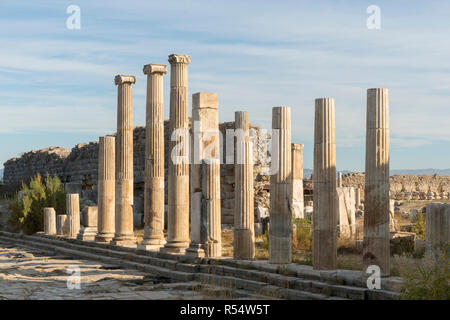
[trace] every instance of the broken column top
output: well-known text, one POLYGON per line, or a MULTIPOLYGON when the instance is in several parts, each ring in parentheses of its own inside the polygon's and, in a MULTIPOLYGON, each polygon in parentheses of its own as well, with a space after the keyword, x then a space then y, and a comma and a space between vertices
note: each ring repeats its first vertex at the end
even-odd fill
POLYGON ((304 146, 304 144, 296 143, 292 143, 291 146, 292 150, 303 150, 304 146))
POLYGON ((136 77, 132 75, 116 75, 114 81, 115 79, 115 85, 120 85, 125 83, 129 83, 134 84, 136 81, 136 77))
POLYGON ((277 106, 272 108, 272 128, 275 129, 290 129, 291 125, 290 116, 290 107, 286 106, 277 106))
POLYGON ((188 64, 191 62, 190 57, 189 55, 179 54, 171 54, 168 59, 169 63, 174 64, 172 63, 188 64))
POLYGON ((163 64, 148 64, 143 66, 143 73, 146 74, 158 73, 165 74, 167 73, 167 66, 163 64))
POLYGON ((216 93, 198 92, 199 93, 194 93, 192 96, 192 108, 195 109, 218 109, 218 96, 216 93))

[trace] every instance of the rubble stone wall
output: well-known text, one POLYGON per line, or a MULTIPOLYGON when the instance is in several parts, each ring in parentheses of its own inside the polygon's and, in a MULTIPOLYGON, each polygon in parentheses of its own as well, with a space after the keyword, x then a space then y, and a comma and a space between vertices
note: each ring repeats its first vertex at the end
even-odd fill
MULTIPOLYGON (((96 196, 98 173, 98 142, 80 143, 70 150, 60 147, 51 147, 39 150, 34 150, 24 153, 19 157, 8 160, 4 165, 4 184, 17 185, 29 181, 31 177, 39 173, 44 176, 47 172, 51 175, 58 175, 63 183, 79 184, 84 194, 88 194, 91 199, 96 201, 96 196)), ((267 166, 260 161, 261 157, 268 149, 270 136, 261 134, 260 127, 251 124, 251 136, 254 143, 254 154, 256 159, 254 168, 255 182, 255 222, 257 223, 268 214, 269 202, 269 192, 265 187, 269 182, 269 177, 261 174, 267 166)), ((220 123, 219 128, 223 136, 223 154, 224 163, 221 168, 222 224, 234 224, 234 164, 225 164, 226 138, 226 129, 234 129, 234 122, 220 123)), ((135 214, 143 213, 144 209, 145 127, 135 127, 134 132, 134 210, 135 214)), ((165 200, 167 205, 168 171, 167 166, 170 154, 169 145, 170 134, 168 121, 165 121, 165 182, 166 196, 165 200)))
MULTIPOLYGON (((431 200, 450 199, 450 176, 430 175, 401 175, 397 174, 390 177, 390 190, 391 198, 397 200, 431 200)), ((363 191, 364 189, 365 177, 364 173, 350 173, 343 175, 343 186, 359 188, 363 191)))

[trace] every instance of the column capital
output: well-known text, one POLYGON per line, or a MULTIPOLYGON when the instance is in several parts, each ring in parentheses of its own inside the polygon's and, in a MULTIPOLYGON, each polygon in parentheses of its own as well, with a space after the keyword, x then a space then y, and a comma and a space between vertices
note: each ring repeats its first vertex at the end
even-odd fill
POLYGON ((191 60, 189 55, 177 54, 172 54, 170 55, 169 56, 169 60, 168 58, 169 63, 174 64, 188 64, 192 61, 191 60))
POLYGON ((120 85, 126 83, 134 84, 136 81, 136 77, 131 75, 116 75, 114 81, 115 79, 115 85, 120 85))
POLYGON ((163 64, 148 64, 143 66, 143 73, 147 75, 149 74, 153 74, 157 73, 162 74, 166 74, 167 72, 167 66, 163 64))

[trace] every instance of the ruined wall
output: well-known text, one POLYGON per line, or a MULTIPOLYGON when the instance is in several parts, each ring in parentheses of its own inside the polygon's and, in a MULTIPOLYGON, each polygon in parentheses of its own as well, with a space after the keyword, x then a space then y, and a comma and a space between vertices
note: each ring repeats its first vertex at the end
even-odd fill
MULTIPOLYGON (((96 201, 96 196, 98 173, 98 142, 79 143, 70 151, 61 147, 51 147, 39 150, 35 150, 25 153, 21 157, 8 160, 4 165, 4 183, 12 185, 19 184, 23 181, 28 182, 30 178, 38 173, 44 176, 47 172, 52 175, 57 174, 63 182, 79 185, 85 195, 96 201)), ((261 161, 261 155, 267 151, 269 135, 260 135, 259 126, 251 125, 251 136, 254 143, 254 154, 256 159, 254 168, 255 182, 255 222, 259 222, 268 210, 269 204, 268 191, 265 187, 269 180, 268 176, 261 175, 262 170, 267 167, 261 161)), ((145 132, 145 127, 135 127, 134 134, 134 213, 143 213, 144 208, 145 132)), ((226 224, 234 224, 234 164, 222 164, 221 169, 222 222, 226 224)), ((165 184, 166 196, 165 200, 167 205, 168 171, 167 165, 170 157, 169 142, 170 137, 169 122, 165 120, 165 184)), ((219 128, 223 135, 223 144, 222 155, 225 160, 226 142, 225 130, 234 128, 234 122, 220 123, 219 128)))
MULTIPOLYGON (((392 199, 401 200, 430 200, 449 199, 450 185, 450 176, 441 176, 436 174, 434 175, 394 175, 390 177, 390 193, 392 199)), ((352 173, 343 175, 343 186, 348 187, 355 187, 364 190, 364 186, 365 178, 364 173, 352 173)))

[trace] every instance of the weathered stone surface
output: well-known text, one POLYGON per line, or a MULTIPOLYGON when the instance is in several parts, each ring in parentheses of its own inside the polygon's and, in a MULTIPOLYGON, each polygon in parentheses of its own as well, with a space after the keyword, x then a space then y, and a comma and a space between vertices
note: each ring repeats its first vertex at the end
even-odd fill
POLYGON ((79 195, 77 194, 67 194, 66 197, 66 207, 67 219, 68 229, 67 236, 70 238, 76 238, 79 232, 80 228, 80 218, 79 199, 79 195))
POLYGON ((292 155, 291 159, 292 165, 292 179, 291 202, 291 207, 293 215, 293 218, 304 218, 304 205, 303 182, 303 150, 304 144, 292 143, 291 149, 292 155))
POLYGON ((356 234, 356 212, 355 189, 352 187, 338 187, 336 194, 337 198, 338 218, 338 222, 339 236, 343 238, 354 238, 356 234))
POLYGON ((249 117, 248 112, 243 111, 235 112, 235 129, 243 133, 236 137, 236 158, 240 155, 240 159, 235 165, 235 185, 234 240, 234 259, 244 259, 249 260, 254 259, 255 251, 254 208, 254 189, 253 185, 254 181, 253 168, 253 152, 252 143, 250 139, 249 126, 249 117))
POLYGON ((139 248, 149 250, 159 250, 166 242, 164 238, 164 205, 165 201, 164 184, 164 113, 163 75, 167 72, 167 65, 162 65, 151 64, 144 66, 144 74, 147 74, 147 91, 146 114, 145 162, 145 174, 146 176, 144 190, 144 221, 145 223, 143 241, 139 244, 139 248))
POLYGON ((44 208, 44 233, 47 235, 56 235, 56 213, 54 208, 44 208))
POLYGON ((313 177, 314 193, 313 234, 313 255, 312 264, 315 269, 335 269, 337 261, 337 234, 336 236, 337 222, 336 185, 336 152, 335 129, 335 114, 334 99, 330 98, 315 99, 315 127, 314 150, 314 172, 313 177))
POLYGON ((169 188, 168 201, 168 232, 167 243, 160 249, 168 253, 183 253, 188 246, 190 241, 189 236, 189 163, 187 158, 189 154, 189 143, 187 134, 189 129, 188 110, 188 65, 190 62, 190 57, 186 55, 173 54, 169 56, 169 62, 171 65, 171 76, 170 83, 171 87, 170 96, 170 134, 178 138, 174 141, 171 140, 169 144, 171 153, 175 152, 175 157, 170 156, 168 167, 168 184, 169 188), (178 156, 178 160, 175 164, 174 162, 178 156))
POLYGON ((112 242, 117 245, 135 245, 135 239, 133 229, 133 199, 134 184, 133 169, 133 116, 132 93, 132 85, 136 80, 134 76, 122 75, 115 76, 115 83, 118 87, 117 114, 116 154, 115 181, 115 234, 112 242))
POLYGON ((99 141, 98 164, 98 195, 98 233, 94 241, 103 242, 109 242, 113 239, 115 232, 115 137, 111 136, 107 136, 103 137, 100 137, 99 141))
POLYGON ((218 123, 218 99, 217 94, 211 93, 199 92, 192 95, 192 119, 194 126, 192 137, 191 164, 190 166, 191 174, 190 180, 191 186, 190 204, 191 208, 191 244, 185 253, 199 257, 205 256, 210 257, 221 257, 221 206, 220 201, 221 197, 220 182, 220 139, 218 123))
POLYGON ((275 164, 276 170, 271 174, 270 201, 270 218, 269 241, 269 262, 272 263, 282 264, 291 263, 292 257, 292 211, 290 205, 291 201, 292 181, 291 127, 290 107, 274 107, 272 114, 272 127, 273 131, 272 152, 272 165, 275 164))
POLYGON ((97 234, 98 230, 97 226, 98 224, 98 207, 96 206, 89 206, 84 209, 82 213, 83 219, 83 226, 77 236, 77 239, 87 241, 93 241, 95 238, 97 234))
POLYGON ((389 115, 388 90, 381 88, 367 90, 366 164, 365 170, 366 174, 365 185, 364 241, 363 248, 363 254, 364 270, 371 265, 376 265, 380 267, 382 275, 389 275, 390 270, 389 237, 390 237, 389 228, 390 223, 389 216, 389 115))
POLYGON ((68 232, 67 215, 57 215, 56 218, 56 234, 58 235, 67 236, 68 234, 68 232))
POLYGON ((438 252, 448 246, 450 242, 450 203, 432 203, 426 205, 426 248, 428 252, 438 252))

